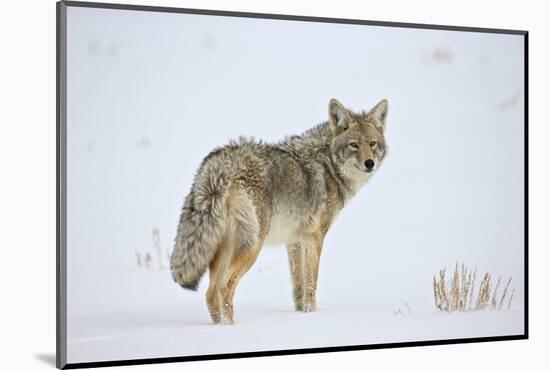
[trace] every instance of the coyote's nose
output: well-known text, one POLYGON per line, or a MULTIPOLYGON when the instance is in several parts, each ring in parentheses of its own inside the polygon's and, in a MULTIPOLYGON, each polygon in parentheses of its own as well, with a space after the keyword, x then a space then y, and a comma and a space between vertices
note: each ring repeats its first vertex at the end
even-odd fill
POLYGON ((373 160, 371 159, 369 159, 364 162, 367 172, 373 171, 371 170, 374 168, 374 164, 375 164, 373 160))

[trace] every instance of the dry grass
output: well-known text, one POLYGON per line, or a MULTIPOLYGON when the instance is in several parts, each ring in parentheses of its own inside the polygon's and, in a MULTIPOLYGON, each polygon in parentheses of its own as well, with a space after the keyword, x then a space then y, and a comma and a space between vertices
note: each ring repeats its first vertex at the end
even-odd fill
MULTIPOLYGON (((449 312, 460 311, 483 310, 490 308, 492 310, 502 310, 510 289, 511 279, 510 277, 502 292, 499 291, 502 279, 499 277, 497 281, 496 286, 492 289, 492 278, 490 273, 486 273, 480 283, 474 300, 474 293, 476 286, 477 269, 470 270, 463 264, 456 263, 454 272, 451 277, 447 279, 445 269, 439 271, 438 275, 434 275, 433 280, 433 285, 435 304, 438 310, 449 312)), ((513 297, 514 291, 513 289, 508 299, 507 309, 510 309, 513 297)))
POLYGON ((407 310, 399 308, 398 309, 393 311, 393 313, 395 316, 408 317, 412 315, 412 311, 410 307, 407 302, 404 302, 404 305, 406 309, 407 310))
POLYGON ((158 228, 154 227, 153 227, 152 231, 153 235, 153 244, 155 249, 157 253, 158 261, 158 267, 159 269, 163 269, 164 267, 162 263, 162 251, 160 243, 160 233, 158 228))
POLYGON ((150 254, 147 251, 145 254, 144 261, 143 263, 144 267, 149 268, 151 267, 151 263, 152 259, 150 254))
POLYGON ((152 227, 152 235, 153 247, 155 251, 154 258, 150 252, 146 252, 142 253, 136 251, 136 258, 137 266, 143 268, 155 268, 161 270, 165 269, 166 266, 163 262, 164 257, 169 265, 170 257, 170 253, 168 250, 164 251, 161 245, 160 232, 157 227, 152 227))

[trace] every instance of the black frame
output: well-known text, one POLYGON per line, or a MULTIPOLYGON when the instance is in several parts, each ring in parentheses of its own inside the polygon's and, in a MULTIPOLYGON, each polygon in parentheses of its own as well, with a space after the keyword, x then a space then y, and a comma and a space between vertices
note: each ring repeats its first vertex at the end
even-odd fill
POLYGON ((60 369, 68 369, 148 364, 255 357, 349 351, 372 349, 424 346, 516 340, 528 339, 529 326, 528 271, 528 235, 529 231, 528 216, 528 187, 529 183, 528 142, 528 31, 424 24, 376 21, 291 15, 241 12, 197 9, 72 1, 58 1, 56 5, 56 38, 57 42, 56 81, 56 121, 57 125, 56 158, 56 281, 56 367, 60 369), (66 282, 67 278, 66 267, 66 108, 66 39, 67 35, 66 13, 67 7, 79 7, 158 12, 193 14, 309 22, 333 23, 438 30, 524 35, 524 219, 524 335, 448 339, 347 346, 248 352, 189 356, 74 363, 67 363, 66 340, 66 282))

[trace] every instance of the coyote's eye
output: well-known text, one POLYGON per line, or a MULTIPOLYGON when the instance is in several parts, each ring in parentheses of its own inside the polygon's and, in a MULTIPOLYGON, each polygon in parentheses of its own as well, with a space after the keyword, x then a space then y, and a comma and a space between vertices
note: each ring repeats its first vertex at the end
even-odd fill
POLYGON ((355 142, 351 142, 350 141, 349 146, 354 149, 358 149, 359 147, 359 145, 355 142))
POLYGON ((373 148, 377 146, 378 144, 376 141, 372 141, 368 144, 371 145, 369 146, 373 148))

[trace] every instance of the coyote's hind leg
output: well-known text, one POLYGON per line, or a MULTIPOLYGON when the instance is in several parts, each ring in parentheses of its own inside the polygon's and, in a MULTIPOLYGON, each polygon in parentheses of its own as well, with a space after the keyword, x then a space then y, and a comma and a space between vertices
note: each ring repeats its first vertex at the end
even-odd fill
POLYGON ((261 213, 247 194, 241 191, 236 191, 230 199, 229 213, 230 217, 224 240, 227 249, 232 254, 224 256, 216 277, 216 287, 217 295, 212 294, 212 300, 218 299, 218 304, 213 306, 220 308, 211 316, 221 324, 233 324, 233 298, 236 287, 240 279, 250 268, 255 261, 262 246, 265 233, 264 223, 265 215, 261 213))
POLYGON ((244 251, 235 251, 235 253, 230 264, 225 277, 221 285, 220 292, 222 312, 221 319, 221 324, 233 324, 233 301, 235 290, 242 276, 248 271, 255 261, 261 248, 261 244, 252 248, 248 248, 244 251))
POLYGON ((222 243, 214 259, 210 264, 209 279, 209 286, 206 293, 206 300, 209 312, 213 322, 216 323, 220 323, 222 312, 220 292, 220 286, 228 268, 231 256, 230 246, 226 243, 222 243))

